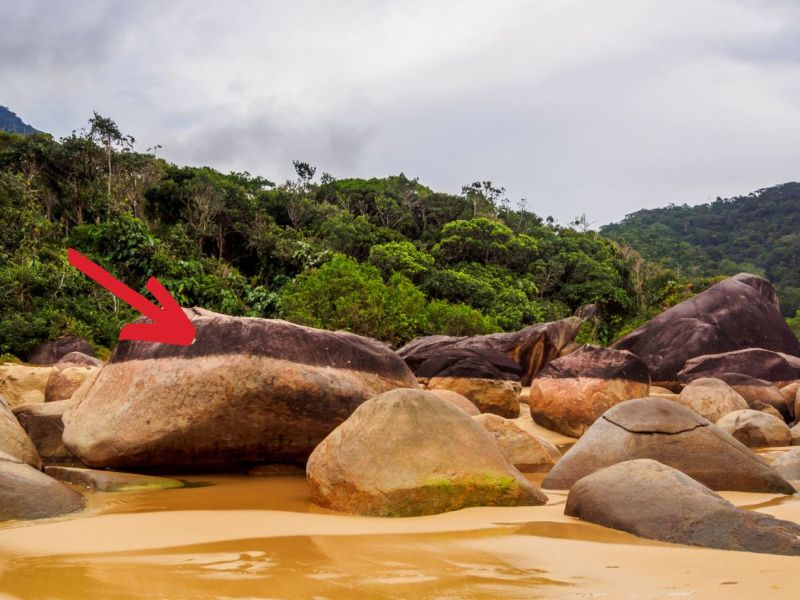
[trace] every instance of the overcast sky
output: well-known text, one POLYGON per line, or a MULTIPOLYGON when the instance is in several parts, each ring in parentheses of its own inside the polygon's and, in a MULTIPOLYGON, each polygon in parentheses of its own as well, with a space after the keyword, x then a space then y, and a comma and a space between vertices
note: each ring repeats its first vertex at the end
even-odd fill
POLYGON ((327 2, 267 1, 116 2, 0 0, 0 101, 36 127, 60 137, 83 125, 94 110, 115 119, 123 131, 136 137, 139 150, 160 143, 160 155, 180 164, 205 164, 224 170, 246 170, 280 182, 290 176, 292 159, 305 160, 338 177, 407 174, 438 190, 454 192, 477 178, 505 186, 512 203, 526 197, 530 210, 565 222, 582 213, 599 226, 638 209, 676 203, 696 204, 800 178, 800 2, 789 0, 548 0, 327 2))

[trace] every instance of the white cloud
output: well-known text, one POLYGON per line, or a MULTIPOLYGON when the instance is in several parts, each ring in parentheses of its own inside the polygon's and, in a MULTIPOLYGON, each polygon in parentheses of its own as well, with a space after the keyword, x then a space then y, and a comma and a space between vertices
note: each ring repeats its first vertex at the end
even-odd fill
POLYGON ((491 179, 507 188, 512 199, 526 197, 534 211, 566 220, 581 213, 602 224, 642 207, 699 202, 797 178, 800 147, 800 35, 800 11, 795 3, 752 0, 615 0, 318 2, 19 2, 0 0, 12 33, 0 40, 1 101, 34 125, 60 136, 83 124, 94 109, 113 117, 145 147, 159 142, 170 160, 255 172, 278 181, 290 175, 292 158, 307 160, 338 176, 376 176, 404 172, 435 188, 454 192, 473 179, 491 179))

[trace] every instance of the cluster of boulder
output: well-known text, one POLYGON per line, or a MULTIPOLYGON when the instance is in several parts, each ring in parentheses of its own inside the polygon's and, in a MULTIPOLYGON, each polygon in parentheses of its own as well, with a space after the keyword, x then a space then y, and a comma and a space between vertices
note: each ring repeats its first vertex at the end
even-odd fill
POLYGON ((60 341, 36 354, 40 366, 0 364, 0 486, 6 508, 0 519, 35 518, 77 510, 84 504, 75 487, 97 490, 158 489, 181 485, 177 480, 109 471, 116 468, 144 472, 227 470, 287 472, 281 465, 304 465, 313 502, 332 510, 374 516, 425 515, 469 507, 538 505, 548 502, 543 489, 569 490, 566 513, 654 539, 732 549, 800 555, 798 525, 736 508, 714 492, 731 491, 795 494, 791 481, 800 479, 800 448, 777 456, 770 465, 750 448, 800 444, 800 344, 781 318, 773 286, 757 276, 742 274, 719 283, 690 300, 673 307, 607 348, 574 344, 583 320, 579 317, 532 326, 518 332, 467 337, 432 336, 416 339, 396 352, 382 343, 349 333, 322 331, 278 320, 232 317, 196 308, 185 311, 197 330, 195 343, 187 347, 123 340, 105 365, 75 340, 60 341), (543 426, 556 439, 577 439, 565 453, 545 438, 543 426), (540 489, 525 473, 547 472, 540 489), (38 503, 36 485, 51 499, 38 503))

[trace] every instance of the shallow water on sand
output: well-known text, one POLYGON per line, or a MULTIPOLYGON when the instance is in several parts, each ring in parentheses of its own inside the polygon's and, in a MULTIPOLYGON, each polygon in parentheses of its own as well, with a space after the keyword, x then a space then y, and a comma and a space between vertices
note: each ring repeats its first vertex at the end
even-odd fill
MULTIPOLYGON (((756 598, 797 598, 799 558, 719 551, 662 544, 563 516, 564 493, 548 492, 550 503, 543 507, 513 508, 474 508, 435 516, 403 519, 376 519, 341 515, 312 506, 303 477, 192 476, 184 479, 211 485, 153 492, 92 494, 88 509, 76 516, 54 520, 0 525, 0 598, 63 599, 92 598, 305 598, 328 599, 396 598, 449 599, 510 598, 756 598)), ((800 521, 800 499, 759 494, 724 494, 737 505, 800 521)))

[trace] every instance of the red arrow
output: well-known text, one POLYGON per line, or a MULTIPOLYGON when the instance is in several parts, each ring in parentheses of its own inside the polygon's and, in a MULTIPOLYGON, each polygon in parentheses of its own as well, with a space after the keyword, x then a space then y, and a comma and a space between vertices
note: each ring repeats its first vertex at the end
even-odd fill
POLYGON ((120 331, 119 340, 141 340, 167 344, 186 346, 191 345, 195 339, 196 329, 191 321, 168 291, 155 277, 150 277, 145 286, 161 304, 161 309, 142 295, 115 278, 110 273, 71 247, 68 251, 68 259, 73 266, 148 318, 151 323, 135 323, 127 325, 120 331))

